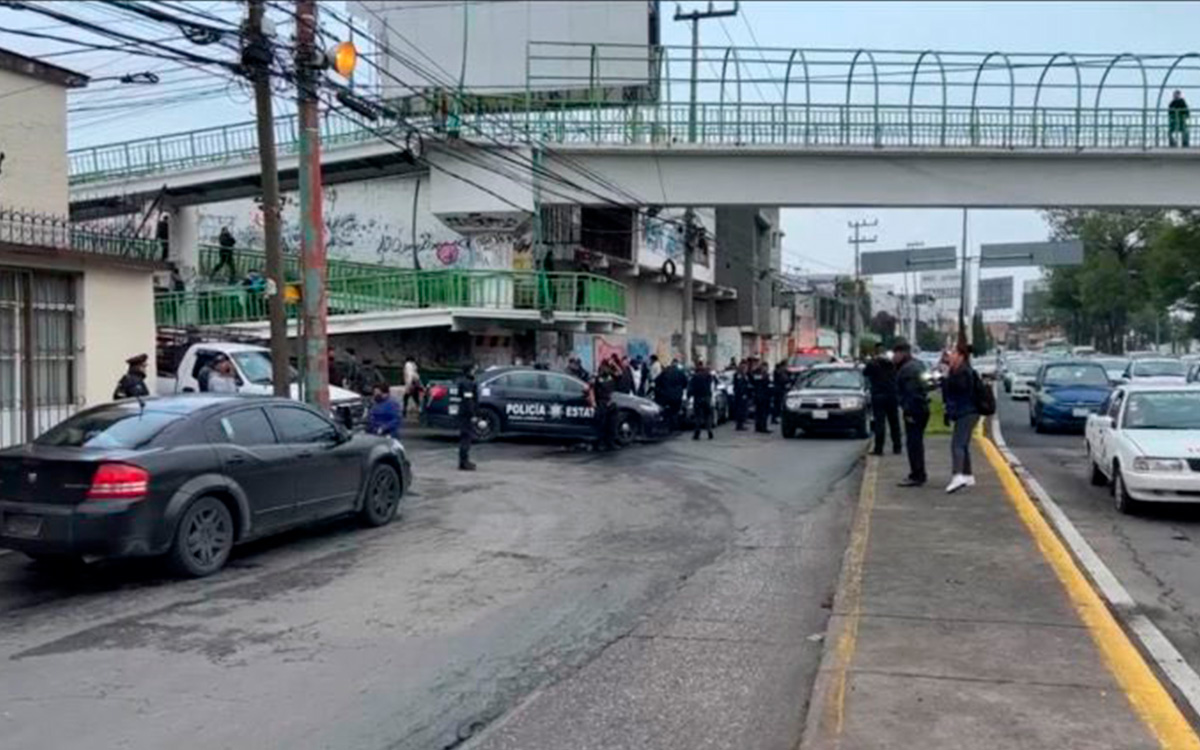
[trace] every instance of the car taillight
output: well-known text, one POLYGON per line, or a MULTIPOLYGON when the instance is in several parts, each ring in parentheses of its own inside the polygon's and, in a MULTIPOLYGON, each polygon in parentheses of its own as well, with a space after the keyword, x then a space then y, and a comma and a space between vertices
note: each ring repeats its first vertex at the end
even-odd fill
POLYGON ((430 401, 438 401, 448 396, 449 390, 446 386, 438 385, 430 387, 429 394, 430 401))
POLYGON ((109 463, 100 466, 96 471, 87 494, 87 500, 141 500, 147 495, 150 475, 146 470, 129 464, 109 463))

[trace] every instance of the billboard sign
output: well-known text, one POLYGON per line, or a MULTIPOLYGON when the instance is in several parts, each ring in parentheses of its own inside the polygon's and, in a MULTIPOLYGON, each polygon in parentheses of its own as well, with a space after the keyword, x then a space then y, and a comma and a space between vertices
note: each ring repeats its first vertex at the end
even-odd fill
POLYGON ((982 310, 1007 310, 1014 307, 1014 277, 1010 276, 980 279, 978 285, 978 308, 982 310))
POLYGON ((862 253, 860 257, 860 268, 863 275, 881 275, 949 269, 955 268, 957 264, 957 248, 953 246, 927 247, 862 253))
POLYGON ((1083 262, 1083 244, 1079 239, 1074 240, 1025 243, 998 243, 981 245, 980 268, 1040 266, 1063 266, 1078 265, 1083 262))

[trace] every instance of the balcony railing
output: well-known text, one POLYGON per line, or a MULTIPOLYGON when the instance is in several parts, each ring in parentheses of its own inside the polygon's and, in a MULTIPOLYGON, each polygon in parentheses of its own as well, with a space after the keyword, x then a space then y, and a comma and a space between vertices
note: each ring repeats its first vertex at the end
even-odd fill
MULTIPOLYGON (((331 316, 428 308, 477 309, 502 311, 515 310, 539 310, 568 314, 625 316, 625 286, 613 280, 588 274, 523 271, 420 271, 384 269, 368 275, 332 278, 328 282, 328 311, 331 316)), ((264 296, 247 288, 233 286, 203 290, 163 293, 156 297, 156 321, 159 326, 179 327, 196 326, 221 326, 266 321, 269 307, 264 296)), ((295 318, 299 312, 298 304, 289 304, 288 317, 295 318)))
POLYGON ((149 261, 160 260, 163 254, 161 243, 157 240, 114 232, 80 229, 71 224, 66 216, 0 208, 0 243, 6 243, 149 261))

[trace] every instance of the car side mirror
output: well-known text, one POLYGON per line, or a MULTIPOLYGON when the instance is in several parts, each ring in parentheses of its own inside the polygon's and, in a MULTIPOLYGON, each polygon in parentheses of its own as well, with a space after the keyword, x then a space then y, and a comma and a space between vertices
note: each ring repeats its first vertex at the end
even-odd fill
POLYGON ((336 436, 334 442, 335 445, 340 445, 346 443, 352 438, 352 433, 347 427, 341 424, 335 424, 336 432, 336 436))
POLYGON ((1108 427, 1110 428, 1114 426, 1114 422, 1112 417, 1107 415, 1100 415, 1095 417, 1096 421, 1103 427, 1108 427))

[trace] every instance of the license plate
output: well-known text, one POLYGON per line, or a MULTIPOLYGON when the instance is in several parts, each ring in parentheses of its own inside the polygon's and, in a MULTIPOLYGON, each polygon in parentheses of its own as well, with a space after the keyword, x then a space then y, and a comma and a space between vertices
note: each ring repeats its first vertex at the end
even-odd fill
POLYGON ((452 416, 457 415, 459 411, 459 405, 448 405, 448 414, 452 416))
POLYGON ((28 538, 36 538, 41 535, 42 525, 42 518, 38 516, 17 514, 4 516, 4 534, 11 537, 28 538))
POLYGON ((813 410, 812 415, 813 419, 821 420, 825 420, 829 418, 829 412, 826 410, 813 410))
POLYGON ((1086 418, 1092 413, 1091 409, 1087 408, 1074 408, 1072 413, 1074 417, 1079 418, 1086 418))

